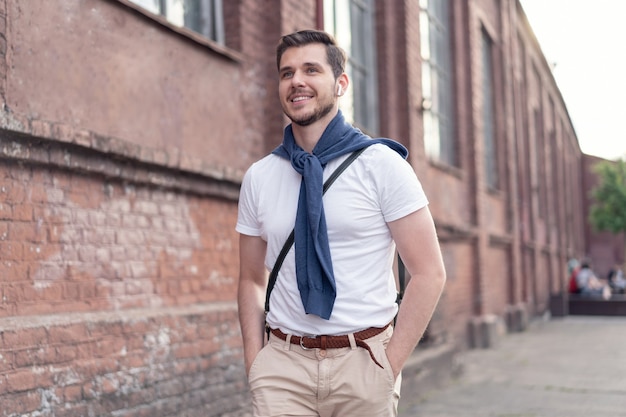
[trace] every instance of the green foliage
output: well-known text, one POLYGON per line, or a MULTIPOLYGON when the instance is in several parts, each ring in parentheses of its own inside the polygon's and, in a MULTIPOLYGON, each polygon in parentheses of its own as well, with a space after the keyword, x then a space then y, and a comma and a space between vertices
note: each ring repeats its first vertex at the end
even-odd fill
POLYGON ((598 176, 599 182, 597 186, 592 190, 592 194, 594 201, 591 207, 590 216, 590 221, 593 227, 599 231, 609 231, 615 234, 626 231, 626 160, 620 159, 616 161, 604 161, 599 163, 594 166, 594 170, 598 176))

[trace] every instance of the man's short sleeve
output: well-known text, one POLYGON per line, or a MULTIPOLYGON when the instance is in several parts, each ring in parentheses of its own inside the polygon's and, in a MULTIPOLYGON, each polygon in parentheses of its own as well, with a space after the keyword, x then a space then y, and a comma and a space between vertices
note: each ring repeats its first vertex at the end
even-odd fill
POLYGON ((257 202, 256 204, 253 176, 254 165, 248 169, 244 177, 241 188, 238 205, 238 215, 236 227, 236 231, 242 234, 253 236, 261 236, 262 232, 258 219, 257 212, 257 202))

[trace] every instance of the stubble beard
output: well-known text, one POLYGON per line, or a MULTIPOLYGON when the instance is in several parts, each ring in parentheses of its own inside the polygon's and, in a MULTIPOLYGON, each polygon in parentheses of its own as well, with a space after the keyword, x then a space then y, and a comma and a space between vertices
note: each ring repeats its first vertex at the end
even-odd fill
POLYGON ((298 117, 291 114, 283 107, 284 112, 289 119, 295 124, 301 126, 308 126, 318 121, 327 115, 334 109, 335 103, 331 100, 327 103, 323 103, 318 107, 315 108, 311 113, 302 115, 303 116, 298 117))

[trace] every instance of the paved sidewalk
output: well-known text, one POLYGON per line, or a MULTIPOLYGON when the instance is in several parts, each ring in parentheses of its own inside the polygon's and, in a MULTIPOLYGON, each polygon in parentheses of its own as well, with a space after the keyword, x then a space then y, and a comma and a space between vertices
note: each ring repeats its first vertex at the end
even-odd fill
POLYGON ((526 332, 505 335, 496 348, 467 351, 460 356, 463 374, 448 384, 446 388, 428 393, 420 393, 421 401, 411 404, 411 399, 403 398, 400 404, 400 417, 611 417, 626 416, 626 317, 568 316, 568 317, 533 321, 526 332))

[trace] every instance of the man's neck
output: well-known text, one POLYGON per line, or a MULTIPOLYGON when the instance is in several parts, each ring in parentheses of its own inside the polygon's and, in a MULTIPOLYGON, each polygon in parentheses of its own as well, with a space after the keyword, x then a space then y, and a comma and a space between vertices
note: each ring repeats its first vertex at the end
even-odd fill
POLYGON ((296 142, 301 148, 307 152, 312 153, 329 123, 330 123, 337 114, 337 111, 331 111, 330 113, 314 123, 307 126, 303 126, 292 123, 292 131, 296 142))

